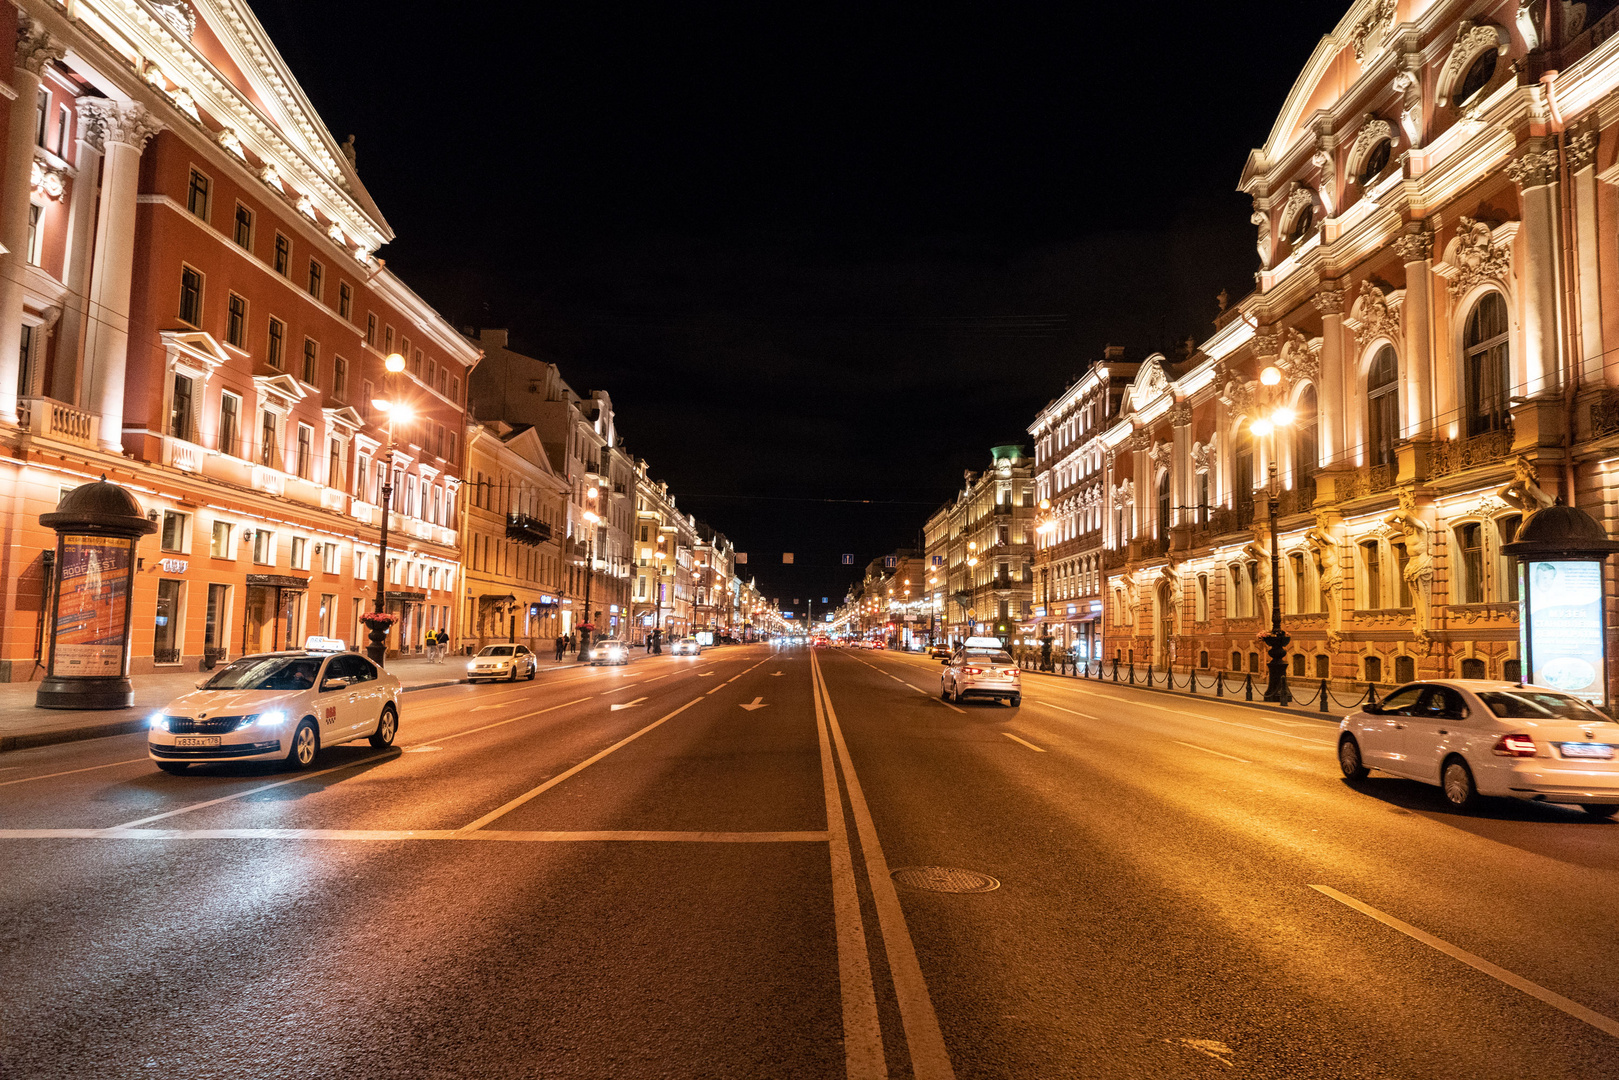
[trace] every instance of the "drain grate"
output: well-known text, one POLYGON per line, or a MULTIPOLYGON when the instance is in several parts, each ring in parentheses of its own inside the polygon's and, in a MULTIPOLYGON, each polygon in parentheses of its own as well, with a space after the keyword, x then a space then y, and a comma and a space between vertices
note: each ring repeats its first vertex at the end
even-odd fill
POLYGON ((930 891, 953 893, 985 893, 1000 888, 1000 881, 982 873, 963 869, 937 866, 898 868, 891 872, 892 879, 902 885, 930 891))

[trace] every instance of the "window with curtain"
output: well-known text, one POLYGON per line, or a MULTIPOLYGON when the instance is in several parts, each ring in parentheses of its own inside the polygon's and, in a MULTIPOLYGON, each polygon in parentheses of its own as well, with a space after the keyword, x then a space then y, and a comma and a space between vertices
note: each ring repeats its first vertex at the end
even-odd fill
POLYGON ((1504 428, 1508 420, 1509 354, 1507 308, 1500 293, 1489 293, 1480 299, 1469 314, 1464 335, 1464 376, 1465 380, 1467 431, 1472 436, 1504 428))
POLYGON ((1460 558, 1460 602, 1471 604, 1484 602, 1484 569, 1483 528, 1479 523, 1471 522, 1456 526, 1457 547, 1460 558))
POLYGON ((1367 377, 1367 462, 1372 465, 1391 465, 1395 458, 1394 448, 1399 436, 1398 379, 1398 365, 1394 347, 1385 345, 1374 358, 1367 377))

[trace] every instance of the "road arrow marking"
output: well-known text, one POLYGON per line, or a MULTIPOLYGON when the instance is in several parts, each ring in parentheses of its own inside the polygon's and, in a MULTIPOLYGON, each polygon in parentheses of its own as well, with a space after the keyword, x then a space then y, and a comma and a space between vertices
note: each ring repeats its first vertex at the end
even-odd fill
POLYGON ((647 697, 642 697, 628 703, 619 703, 610 705, 610 711, 616 711, 637 706, 647 700, 647 697))
POLYGON ((699 673, 698 677, 708 677, 714 674, 713 670, 707 672, 699 673))
POLYGON ((764 703, 761 696, 756 696, 753 702, 740 704, 740 707, 751 712, 763 707, 767 707, 768 703, 764 703))
POLYGON ((783 672, 777 671, 778 672, 771 673, 771 677, 775 677, 783 675, 783 672))

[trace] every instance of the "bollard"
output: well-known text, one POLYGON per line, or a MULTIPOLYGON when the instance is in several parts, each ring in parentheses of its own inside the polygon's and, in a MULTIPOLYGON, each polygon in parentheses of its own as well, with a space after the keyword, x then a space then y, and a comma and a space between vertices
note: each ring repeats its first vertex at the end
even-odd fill
POLYGON ((1322 679, 1320 683, 1320 706, 1319 711, 1326 714, 1329 711, 1328 702, 1328 687, 1326 679, 1322 679))
POLYGON ((1250 672, 1245 679, 1245 700, 1251 703, 1254 699, 1253 694, 1253 684, 1252 675, 1250 672))
POLYGON ((1119 681, 1119 660, 1117 656, 1113 659, 1113 681, 1118 684, 1119 681))
POLYGON ((1224 681, 1222 673, 1216 672, 1215 675, 1216 698, 1223 697, 1223 693, 1224 681))
POLYGON ((1189 671, 1188 680, 1188 692, 1193 695, 1197 693, 1196 680, 1196 669, 1189 671))
POLYGON ((1153 686, 1153 668, 1151 663, 1149 662, 1146 669, 1146 684, 1149 688, 1153 686))
POLYGON ((1129 667, 1129 684, 1134 686, 1136 681, 1135 676, 1134 664, 1132 662, 1129 667))

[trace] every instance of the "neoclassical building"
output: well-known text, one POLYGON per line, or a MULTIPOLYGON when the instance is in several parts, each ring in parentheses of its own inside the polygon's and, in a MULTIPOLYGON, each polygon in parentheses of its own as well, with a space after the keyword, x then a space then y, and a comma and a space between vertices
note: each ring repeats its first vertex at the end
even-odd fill
MULTIPOLYGON (((1101 436, 1109 512, 1103 519, 1107 653, 1186 668, 1263 671, 1272 589, 1280 589, 1294 677, 1385 683, 1425 676, 1513 677, 1519 672, 1516 564, 1501 553, 1527 512, 1556 498, 1583 507, 1614 532, 1610 478, 1619 453, 1619 212, 1619 4, 1460 0, 1358 0, 1319 45, 1289 95, 1264 146, 1251 152, 1239 185, 1251 198, 1260 266, 1254 291, 1219 317, 1216 332, 1184 361, 1149 358, 1131 380, 1118 417, 1101 436), (1266 491, 1273 468, 1279 490, 1280 581, 1272 581, 1266 491)), ((1609 566, 1606 593, 1613 624, 1614 570, 1609 566)))
POLYGON ((968 471, 957 497, 934 513, 925 528, 925 568, 937 584, 933 584, 940 636, 957 641, 976 634, 992 634, 1009 640, 1026 636, 1033 613, 1036 504, 1033 464, 1022 445, 992 447, 990 467, 982 472, 968 471))

